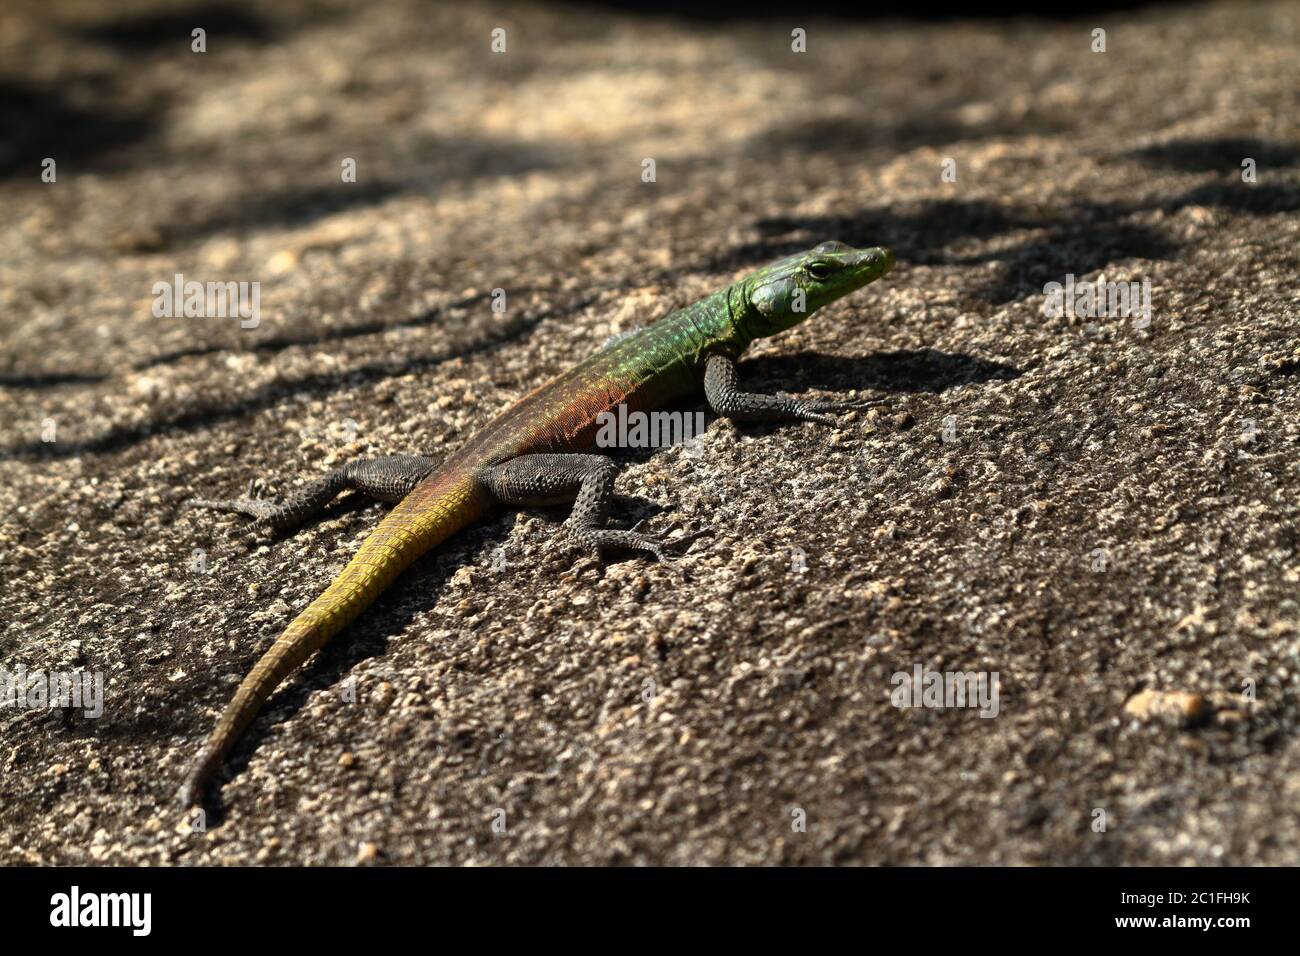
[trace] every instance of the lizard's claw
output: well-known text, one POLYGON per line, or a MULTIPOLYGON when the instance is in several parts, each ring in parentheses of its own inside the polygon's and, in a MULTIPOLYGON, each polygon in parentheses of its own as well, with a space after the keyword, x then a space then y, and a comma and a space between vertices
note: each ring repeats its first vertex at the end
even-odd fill
POLYGON ((840 413, 865 409, 885 405, 885 400, 852 399, 834 400, 813 400, 792 399, 795 403, 795 413, 799 420, 809 421, 832 426, 838 424, 832 413, 840 413))
POLYGON ((207 509, 229 513, 241 514, 255 519, 247 525, 231 527, 228 532, 231 537, 249 544, 255 543, 263 536, 277 530, 277 520, 281 515, 282 507, 276 500, 257 497, 255 480, 250 480, 247 497, 230 499, 191 499, 185 503, 186 507, 207 509))
POLYGON ((607 529, 585 529, 577 534, 578 543, 597 553, 598 558, 605 549, 637 550, 653 554, 658 562, 673 566, 671 552, 683 549, 702 536, 711 533, 711 529, 705 528, 673 538, 668 538, 661 534, 644 533, 639 530, 645 523, 645 518, 629 530, 607 529))
POLYGON ((633 534, 648 541, 654 541, 664 547, 675 549, 686 546, 698 539, 712 533, 712 527, 704 526, 693 532, 689 532, 674 538, 667 538, 666 533, 654 534, 641 532, 641 528, 648 522, 650 518, 644 518, 635 523, 626 534, 633 534))
POLYGON ((705 526, 692 532, 687 532, 676 537, 659 539, 662 545, 672 550, 684 553, 692 543, 701 538, 713 534, 713 528, 705 526))
POLYGON ((266 519, 277 510, 277 503, 272 499, 261 498, 257 494, 256 479, 250 479, 246 497, 229 499, 215 499, 195 498, 186 502, 187 506, 242 514, 258 519, 266 519))
POLYGON ((189 507, 203 508, 225 512, 242 514, 257 519, 263 519, 268 517, 276 510, 275 502, 264 499, 239 498, 237 499, 191 499, 185 504, 189 507))

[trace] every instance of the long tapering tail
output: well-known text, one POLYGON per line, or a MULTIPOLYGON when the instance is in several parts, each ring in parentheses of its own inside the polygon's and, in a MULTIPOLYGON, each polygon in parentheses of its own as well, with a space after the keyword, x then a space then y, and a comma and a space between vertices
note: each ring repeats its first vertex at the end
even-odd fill
POLYGON ((470 475, 435 472, 418 485, 373 531, 338 577, 288 626, 242 681, 199 755, 179 794, 184 807, 200 803, 205 785, 217 771, 228 752, 280 683, 311 655, 358 616, 417 558, 484 514, 490 505, 470 475))

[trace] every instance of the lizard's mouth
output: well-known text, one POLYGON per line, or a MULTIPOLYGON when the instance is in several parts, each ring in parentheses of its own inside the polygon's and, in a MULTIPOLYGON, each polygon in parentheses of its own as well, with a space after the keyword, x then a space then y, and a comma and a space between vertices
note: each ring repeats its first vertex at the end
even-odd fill
POLYGON ((862 278, 862 285, 886 274, 894 267, 895 257, 890 249, 883 247, 874 247, 858 251, 853 264, 855 276, 862 278))
POLYGON ((896 263, 892 251, 884 247, 872 247, 865 249, 846 251, 839 260, 842 264, 838 274, 831 276, 823 286, 823 304, 858 290, 888 273, 896 263))

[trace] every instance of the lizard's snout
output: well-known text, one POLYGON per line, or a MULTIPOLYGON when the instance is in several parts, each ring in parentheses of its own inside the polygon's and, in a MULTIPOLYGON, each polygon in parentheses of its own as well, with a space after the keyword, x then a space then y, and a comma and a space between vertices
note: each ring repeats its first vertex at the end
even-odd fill
POLYGON ((878 270, 876 275, 882 275, 891 270, 895 263, 895 257, 890 249, 883 247, 874 247, 862 251, 857 264, 863 266, 871 266, 878 270))
POLYGON ((872 247, 855 251, 849 259, 849 290, 861 287, 883 276, 891 270, 895 262, 892 251, 884 247, 872 247))

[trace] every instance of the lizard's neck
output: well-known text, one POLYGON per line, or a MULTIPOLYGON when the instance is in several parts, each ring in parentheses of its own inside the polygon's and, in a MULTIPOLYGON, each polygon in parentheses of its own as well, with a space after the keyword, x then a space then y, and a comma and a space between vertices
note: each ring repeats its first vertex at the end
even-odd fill
POLYGON ((727 324, 728 328, 722 337, 724 346, 738 356, 757 337, 750 326, 753 309, 749 302, 743 282, 736 282, 726 288, 727 324))

